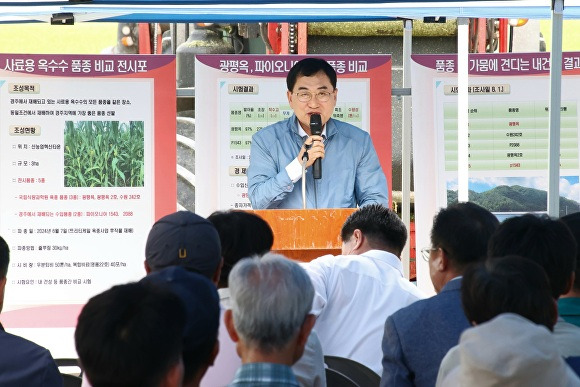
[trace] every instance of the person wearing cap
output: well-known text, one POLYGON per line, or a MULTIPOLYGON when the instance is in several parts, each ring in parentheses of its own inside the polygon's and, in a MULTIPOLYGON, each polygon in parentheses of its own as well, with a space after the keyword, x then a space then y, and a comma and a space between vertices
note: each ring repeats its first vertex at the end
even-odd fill
POLYGON ((152 227, 147 238, 145 253, 145 269, 148 274, 167 267, 180 266, 189 271, 193 271, 203 275, 216 284, 219 280, 222 263, 221 248, 219 236, 214 226, 206 219, 190 211, 178 211, 160 218, 152 227))
POLYGON ((203 275, 187 271, 181 267, 175 266, 162 269, 143 278, 140 282, 153 284, 163 287, 167 287, 180 298, 186 313, 186 322, 183 337, 183 349, 182 354, 184 367, 183 386, 188 387, 198 387, 206 371, 213 363, 219 351, 218 333, 220 313, 219 298, 215 285, 203 275))
POLYGON ((296 263, 280 255, 268 253, 263 258, 247 258, 238 262, 229 274, 229 282, 231 298, 231 308, 225 312, 224 322, 242 360, 242 364, 229 386, 277 386, 298 387, 299 385, 291 367, 302 355, 307 339, 315 321, 314 317, 310 312, 314 295, 314 289, 306 272, 296 263))
POLYGON ((84 374, 93 387, 129 386, 178 387, 182 386, 184 367, 182 360, 183 334, 186 322, 185 308, 179 298, 168 289, 141 283, 130 283, 116 286, 91 298, 83 308, 79 316, 75 334, 75 345, 84 374))
POLYGON ((253 209, 286 208, 303 208, 301 177, 303 156, 307 153, 306 168, 306 200, 308 208, 354 208, 377 202, 389 207, 387 182, 371 139, 368 133, 350 124, 332 118, 337 100, 337 75, 333 67, 322 58, 306 58, 297 62, 289 71, 286 79, 288 102, 294 113, 291 117, 263 128, 252 136, 248 174, 248 195, 253 209), (311 132, 311 117, 316 114, 320 116, 322 131, 319 136, 311 132), (315 180, 310 168, 317 158, 321 160, 322 177, 315 180))

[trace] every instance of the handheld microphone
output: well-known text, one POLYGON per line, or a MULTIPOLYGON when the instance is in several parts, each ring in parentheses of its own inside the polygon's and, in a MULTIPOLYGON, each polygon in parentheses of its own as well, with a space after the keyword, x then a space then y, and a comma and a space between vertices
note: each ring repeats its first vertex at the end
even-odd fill
MULTIPOLYGON (((312 135, 322 135, 322 125, 321 118, 320 114, 312 114, 310 117, 310 130, 312 135)), ((317 158, 314 162, 313 167, 313 179, 321 179, 322 175, 321 163, 321 159, 317 158)))

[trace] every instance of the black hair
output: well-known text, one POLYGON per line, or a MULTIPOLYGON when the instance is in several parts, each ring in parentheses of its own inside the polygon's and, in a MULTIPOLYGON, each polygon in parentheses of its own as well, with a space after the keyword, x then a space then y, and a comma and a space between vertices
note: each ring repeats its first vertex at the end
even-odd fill
POLYGON ((10 251, 8 246, 5 240, 0 236, 0 279, 2 279, 6 277, 8 269, 10 259, 10 251))
POLYGON ((483 260, 486 256, 488 241, 499 225, 498 219, 488 210, 472 202, 454 204, 440 210, 434 218, 431 233, 431 242, 433 247, 441 248, 446 254, 452 267, 459 272, 463 271, 469 264, 483 260))
POLYGON ((503 313, 514 313, 520 315, 537 324, 545 325, 552 332, 557 316, 555 302, 551 294, 551 289, 548 278, 541 266, 531 260, 516 256, 507 256, 487 260, 468 267, 463 275, 461 291, 462 302, 465 314, 469 321, 478 324, 486 322, 503 313))
POLYGON ((351 238, 355 230, 358 228, 367 239, 371 248, 378 248, 392 253, 398 256, 400 255, 407 241, 407 230, 403 222, 395 212, 385 206, 378 204, 371 204, 362 207, 350 215, 342 226, 341 233, 341 239, 346 242, 351 238))
MULTIPOLYGON (((577 212, 561 217, 561 219, 568 227, 572 233, 576 241, 577 245, 580 245, 580 212, 577 212)), ((580 248, 577 248, 575 274, 574 288, 580 291, 580 248)))
POLYGON ((131 283, 116 286, 90 299, 80 313, 75 334, 75 345, 82 366, 92 387, 111 386, 157 386, 170 369, 181 360, 182 340, 186 319, 186 315, 181 300, 167 288, 143 283, 131 283))
POLYGON ((488 251, 488 257, 494 257, 508 255, 518 255, 533 260, 545 270, 551 285, 553 297, 557 299, 566 292, 570 277, 575 268, 577 247, 575 239, 566 224, 560 220, 552 219, 546 215, 527 214, 506 219, 499 227, 490 240, 488 251))
POLYGON ((323 59, 317 58, 306 58, 295 63, 288 73, 286 80, 288 91, 292 92, 295 85, 296 81, 299 76, 305 76, 307 77, 315 75, 321 71, 325 73, 329 79, 334 90, 336 88, 337 78, 336 72, 332 66, 328 62, 323 59))
POLYGON ((218 285, 218 288, 228 287, 228 277, 231 270, 236 263, 243 258, 250 257, 256 255, 262 255, 270 250, 273 244, 274 237, 272 229, 267 222, 257 215, 248 212, 231 210, 229 211, 217 211, 213 213, 207 218, 216 228, 220 238, 222 256, 224 260, 218 285))

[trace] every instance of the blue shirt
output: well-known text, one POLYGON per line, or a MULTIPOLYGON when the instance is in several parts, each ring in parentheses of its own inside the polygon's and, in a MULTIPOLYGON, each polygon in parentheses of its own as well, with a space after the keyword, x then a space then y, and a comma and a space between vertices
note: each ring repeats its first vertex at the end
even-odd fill
POLYGON ((63 380, 55 363, 48 350, 36 344, 21 337, 10 334, 4 331, 4 328, 0 324, 0 386, 13 386, 17 387, 22 386, 59 387, 63 385, 63 380))
MULTIPOLYGON (((322 160, 322 179, 314 180, 310 168, 306 174, 307 208, 351 208, 377 203, 389 206, 387 183, 369 134, 354 126, 331 118, 326 124, 325 156, 322 160)), ((301 178, 295 185, 284 168, 298 156, 304 140, 298 133, 296 116, 294 116, 266 127, 253 135, 248 173, 248 193, 253 209, 282 208, 303 208, 301 178)))
POLYGON ((560 316, 567 322, 575 325, 580 327, 580 298, 576 297, 561 297, 558 301, 558 311, 560 316))
POLYGON ((300 387, 290 367, 282 364, 266 363, 247 363, 249 364, 244 364, 238 369, 232 382, 229 386, 254 386, 258 387, 263 386, 283 386, 300 387))

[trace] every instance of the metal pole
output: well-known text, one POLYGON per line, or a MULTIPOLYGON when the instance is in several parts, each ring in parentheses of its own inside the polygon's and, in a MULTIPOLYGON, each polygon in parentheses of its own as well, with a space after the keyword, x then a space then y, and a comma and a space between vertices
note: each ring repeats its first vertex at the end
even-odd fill
POLYGON ((548 166, 549 181, 547 197, 547 202, 548 214, 553 217, 559 217, 559 188, 560 166, 560 134, 561 102, 561 82, 562 60, 562 32, 563 18, 564 0, 553 0, 552 5, 552 46, 550 58, 550 75, 549 136, 548 140, 549 148, 549 168, 548 166))
MULTIPOLYGON (((403 96, 402 107, 403 105, 402 120, 402 206, 401 210, 402 219, 408 230, 408 234, 410 234, 410 208, 411 175, 410 171, 411 163, 411 112, 412 101, 411 96, 403 96)), ((412 43, 412 20, 404 20, 403 41, 403 88, 411 88, 411 65, 412 43)), ((403 273, 406 278, 410 277, 410 241, 405 248, 401 257, 403 269, 403 273)))
POLYGON ((458 108, 458 202, 468 202, 468 171, 469 167, 468 146, 468 43, 469 39, 468 18, 458 18, 458 100, 457 104, 458 108))

